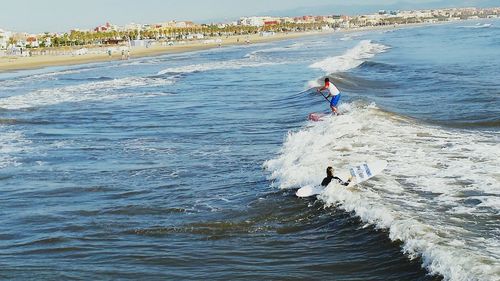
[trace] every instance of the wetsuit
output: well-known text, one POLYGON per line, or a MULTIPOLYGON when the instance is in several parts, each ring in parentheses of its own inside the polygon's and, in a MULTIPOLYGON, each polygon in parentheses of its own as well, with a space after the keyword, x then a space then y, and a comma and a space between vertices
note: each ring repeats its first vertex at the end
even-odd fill
POLYGON ((345 182, 341 179, 335 176, 331 177, 328 176, 324 178, 321 184, 321 185, 326 187, 333 179, 337 180, 341 185, 348 186, 350 184, 350 180, 349 180, 345 182))

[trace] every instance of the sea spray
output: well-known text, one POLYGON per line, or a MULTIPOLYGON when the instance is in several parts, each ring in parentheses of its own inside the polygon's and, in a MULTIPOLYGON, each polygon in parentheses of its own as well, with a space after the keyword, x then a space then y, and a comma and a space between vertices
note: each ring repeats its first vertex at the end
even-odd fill
POLYGON ((329 118, 320 123, 309 123, 299 131, 289 133, 278 156, 268 161, 263 166, 271 172, 270 178, 279 188, 295 188, 309 184, 318 184, 324 176, 324 168, 330 165, 338 169, 346 169, 350 164, 379 159, 387 160, 390 164, 385 172, 357 188, 350 189, 339 186, 331 186, 319 197, 327 207, 337 207, 349 212, 353 212, 363 221, 378 229, 388 230, 391 240, 403 242, 402 251, 412 258, 421 257, 424 267, 431 272, 443 275, 446 280, 495 280, 500 275, 495 270, 499 254, 497 250, 499 246, 495 230, 497 223, 495 215, 500 209, 497 198, 500 194, 498 179, 494 177, 500 155, 500 151, 496 149, 499 135, 453 131, 415 123, 412 119, 379 110, 376 106, 352 106, 344 115, 329 118), (476 194, 474 201, 470 201, 469 193, 476 194), (482 228, 476 227, 479 220, 482 228))
POLYGON ((360 65, 367 59, 374 57, 375 55, 386 51, 390 47, 377 43, 375 43, 370 40, 362 40, 354 47, 348 50, 342 55, 338 56, 329 57, 323 60, 317 62, 310 65, 311 68, 315 68, 323 70, 327 74, 346 71, 354 68, 360 65))

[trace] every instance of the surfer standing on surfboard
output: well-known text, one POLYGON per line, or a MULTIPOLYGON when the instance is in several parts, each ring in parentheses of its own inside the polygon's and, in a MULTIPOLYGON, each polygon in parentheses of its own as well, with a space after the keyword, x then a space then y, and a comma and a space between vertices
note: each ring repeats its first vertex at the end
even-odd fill
POLYGON ((337 87, 332 83, 329 80, 329 78, 325 78, 325 85, 322 87, 317 89, 317 91, 321 93, 326 90, 328 91, 328 96, 327 94, 326 98, 328 101, 328 97, 332 97, 330 101, 330 107, 333 113, 337 115, 339 114, 336 107, 340 99, 340 94, 341 94, 337 87))
POLYGON ((326 168, 327 177, 324 178, 321 184, 321 185, 326 187, 333 179, 337 180, 341 185, 347 186, 350 184, 352 177, 352 176, 345 182, 341 179, 333 175, 334 169, 333 171, 333 167, 330 166, 326 168))

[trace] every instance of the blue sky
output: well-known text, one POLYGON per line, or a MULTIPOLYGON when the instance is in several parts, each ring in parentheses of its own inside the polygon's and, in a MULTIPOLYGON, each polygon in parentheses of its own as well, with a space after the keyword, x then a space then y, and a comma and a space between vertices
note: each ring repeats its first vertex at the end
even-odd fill
POLYGON ((500 4, 494 5, 497 0, 381 0, 377 1, 371 0, 348 1, 342 0, 190 0, 87 0, 83 1, 75 0, 24 0, 20 1, 2 1, 0 8, 0 28, 8 30, 34 32, 55 31, 60 32, 67 31, 72 28, 90 28, 106 22, 121 25, 133 22, 138 23, 152 23, 173 20, 191 20, 196 22, 227 21, 233 20, 242 16, 263 15, 285 15, 320 14, 324 15, 335 14, 356 14, 374 12, 380 9, 411 9, 449 7, 478 6, 500 6, 500 4))

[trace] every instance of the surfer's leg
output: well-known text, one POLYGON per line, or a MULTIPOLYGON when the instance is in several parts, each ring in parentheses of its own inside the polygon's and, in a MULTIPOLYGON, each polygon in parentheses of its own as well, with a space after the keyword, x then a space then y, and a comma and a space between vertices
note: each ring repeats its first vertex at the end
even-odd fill
POLYGON ((330 108, 331 106, 332 112, 336 115, 338 115, 339 114, 337 109, 337 105, 340 97, 340 95, 335 95, 337 96, 333 96, 330 103, 330 108))
POLYGON ((335 106, 330 106, 332 111, 334 114, 338 114, 337 109, 335 106))
POLYGON ((330 104, 330 106, 333 112, 337 115, 339 114, 337 109, 337 105, 340 99, 340 94, 337 95, 332 97, 330 104))

